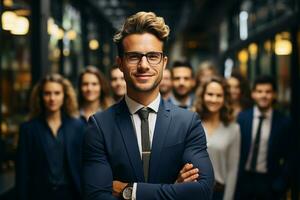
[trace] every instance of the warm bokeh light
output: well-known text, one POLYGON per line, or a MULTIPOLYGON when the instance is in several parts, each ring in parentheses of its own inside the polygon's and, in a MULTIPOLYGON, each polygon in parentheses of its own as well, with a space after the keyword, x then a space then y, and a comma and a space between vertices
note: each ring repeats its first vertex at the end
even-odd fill
POLYGON ((290 55, 292 52, 292 45, 291 41, 287 40, 278 40, 276 41, 275 42, 275 54, 278 55, 290 55))
POLYGON ((2 29, 4 30, 11 31, 15 26, 15 22, 17 17, 18 17, 14 12, 10 11, 6 11, 4 12, 3 13, 1 18, 2 24, 2 29))
POLYGON ((242 63, 247 63, 248 59, 249 55, 248 57, 248 54, 247 50, 241 50, 238 54, 238 60, 242 63))
POLYGON ((264 42, 264 47, 265 51, 269 52, 270 53, 272 49, 272 44, 270 40, 266 40, 268 41, 264 42))
POLYGON ((29 20, 25 17, 17 17, 14 23, 16 25, 12 28, 11 33, 15 35, 26 35, 28 33, 29 29, 29 20))
POLYGON ((95 39, 93 39, 89 41, 89 48, 92 50, 97 50, 99 47, 99 42, 95 39))
POLYGON ((288 32, 282 32, 277 34, 276 33, 275 40, 275 54, 278 55, 290 55, 292 52, 292 44, 290 40, 290 33, 288 32))
POLYGON ((12 7, 13 5, 13 0, 3 0, 3 5, 6 7, 12 7))
POLYGON ((66 58, 67 57, 70 55, 70 50, 68 49, 63 49, 63 54, 66 58))
POLYGON ((258 49, 258 45, 255 43, 251 43, 248 48, 250 55, 250 56, 254 57, 257 56, 258 49))
POLYGON ((75 40, 77 36, 76 30, 75 32, 72 28, 71 30, 67 31, 66 36, 69 40, 75 40))

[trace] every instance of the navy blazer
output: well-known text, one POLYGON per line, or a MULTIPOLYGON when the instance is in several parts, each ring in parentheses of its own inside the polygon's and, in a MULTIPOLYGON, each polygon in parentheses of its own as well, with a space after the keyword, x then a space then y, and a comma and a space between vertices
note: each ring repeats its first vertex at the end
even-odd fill
POLYGON ((210 199, 214 182, 213 169, 207 152, 206 139, 201 123, 197 114, 178 107, 162 100, 159 107, 152 144, 152 150, 150 159, 149 170, 148 183, 145 183, 144 179, 142 163, 137 141, 133 125, 128 108, 124 99, 105 111, 97 113, 89 119, 89 123, 85 137, 83 152, 83 177, 84 195, 87 200, 116 199, 112 194, 112 184, 113 180, 118 180, 124 182, 137 182, 137 190, 136 195, 137 199, 150 200, 156 199, 161 200, 166 199, 170 200, 181 199, 210 199), (176 180, 180 170, 186 163, 192 163, 195 167, 199 168, 200 173, 200 177, 197 182, 174 184, 176 180))
MULTIPOLYGON (((44 128, 42 127, 45 122, 42 117, 38 117, 22 124, 20 128, 20 134, 16 164, 16 186, 18 199, 27 200, 38 200, 45 199, 49 193, 50 184, 48 179, 49 169, 45 135, 44 128)), ((81 152, 84 130, 84 124, 79 120, 74 118, 64 117, 63 122, 64 139, 67 167, 68 172, 71 178, 71 185, 75 193, 73 196, 80 197, 81 193, 81 182, 80 178, 81 170, 81 152)))
MULTIPOLYGON (((268 143, 267 162, 267 172, 271 179, 272 183, 272 189, 279 192, 283 192, 285 188, 286 189, 288 181, 290 168, 290 163, 291 147, 290 143, 292 138, 291 134, 290 125, 290 119, 279 112, 275 110, 273 110, 272 122, 271 127, 270 135, 268 143)), ((239 176, 241 177, 244 172, 250 149, 252 137, 253 108, 240 113, 237 119, 241 129, 241 152, 240 157, 239 176)))

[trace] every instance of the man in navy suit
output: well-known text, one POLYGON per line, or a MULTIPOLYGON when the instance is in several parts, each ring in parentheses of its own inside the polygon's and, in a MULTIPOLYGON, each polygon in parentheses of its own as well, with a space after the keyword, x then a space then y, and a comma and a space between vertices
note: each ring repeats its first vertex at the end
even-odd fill
POLYGON ((289 167, 290 162, 289 155, 291 151, 289 142, 291 139, 291 134, 289 130, 289 119, 273 108, 273 103, 275 99, 276 87, 275 80, 269 76, 259 76, 254 83, 252 93, 252 97, 255 102, 255 106, 251 109, 240 113, 237 120, 240 125, 241 131, 241 143, 240 166, 237 187, 237 199, 248 200, 258 200, 256 199, 268 200, 281 199, 288 187, 289 167))
POLYGON ((164 101, 159 94, 159 84, 162 78, 162 74, 167 62, 167 58, 163 52, 164 44, 169 33, 169 28, 164 22, 163 18, 157 16, 151 12, 139 12, 126 20, 121 30, 114 36, 114 40, 117 45, 119 55, 117 59, 118 66, 124 74, 127 86, 127 93, 124 99, 107 110, 96 114, 90 118, 83 149, 83 181, 85 198, 89 200, 114 199, 135 199, 140 200, 169 199, 210 199, 214 181, 213 169, 207 151, 205 134, 197 114, 178 107, 164 101))

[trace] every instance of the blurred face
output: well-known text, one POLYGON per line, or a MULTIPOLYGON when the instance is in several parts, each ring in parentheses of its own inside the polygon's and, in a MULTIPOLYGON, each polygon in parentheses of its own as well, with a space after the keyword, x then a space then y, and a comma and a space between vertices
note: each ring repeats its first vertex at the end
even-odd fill
POLYGON ((200 76, 197 77, 199 83, 203 83, 209 80, 210 78, 211 77, 215 74, 213 70, 208 68, 204 68, 206 69, 202 69, 202 71, 200 75, 200 76))
POLYGON ((275 98, 275 92, 271 84, 265 83, 267 84, 257 84, 255 88, 252 92, 252 97, 260 110, 265 111, 271 108, 274 100, 275 98))
POLYGON ((172 83, 171 74, 170 70, 166 69, 165 69, 163 73, 163 77, 161 82, 159 86, 160 91, 162 94, 166 94, 170 92, 172 89, 172 83))
POLYGON ((229 90, 231 97, 232 100, 234 101, 238 101, 240 98, 240 93, 241 93, 240 89, 240 85, 239 80, 233 77, 230 77, 227 81, 227 82, 229 86, 229 90))
POLYGON ((149 60, 157 58, 149 56, 147 60, 147 56, 142 56, 140 60, 135 65, 134 61, 138 60, 137 56, 128 56, 127 52, 128 53, 143 54, 148 54, 151 52, 156 52, 163 53, 163 42, 158 39, 157 37, 152 34, 148 33, 141 34, 132 34, 125 37, 123 41, 124 56, 120 58, 120 57, 117 58, 117 62, 121 71, 124 73, 124 77, 126 81, 127 87, 127 91, 128 95, 133 96, 142 93, 152 94, 152 93, 156 95, 159 91, 159 84, 162 78, 163 70, 165 68, 167 61, 167 57, 162 56, 160 62, 156 64, 151 64, 147 61, 149 60))
POLYGON ((99 101, 101 86, 97 76, 91 73, 85 73, 82 78, 82 81, 81 90, 83 98, 86 102, 90 102, 99 101))
POLYGON ((172 82, 173 84, 173 91, 175 96, 180 97, 187 97, 191 91, 194 85, 193 83, 192 70, 186 67, 177 67, 173 69, 172 68, 173 76, 172 82))
POLYGON ((117 68, 111 71, 111 87, 113 91, 114 95, 120 97, 124 95, 125 95, 126 91, 126 81, 125 83, 123 72, 119 71, 121 70, 117 68))
POLYGON ((207 85, 206 90, 204 94, 204 104, 208 111, 212 113, 219 113, 224 104, 224 91, 222 87, 219 83, 215 82, 212 82, 207 85))
POLYGON ((63 105, 64 99, 64 95, 63 86, 60 84, 56 82, 48 82, 44 85, 43 90, 43 101, 46 111, 46 112, 51 113, 59 112, 61 108, 63 105))

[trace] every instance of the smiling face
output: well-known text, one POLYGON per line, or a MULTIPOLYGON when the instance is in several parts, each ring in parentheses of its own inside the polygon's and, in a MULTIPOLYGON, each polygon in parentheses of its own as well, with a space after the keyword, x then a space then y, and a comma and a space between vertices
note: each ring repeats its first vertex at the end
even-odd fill
MULTIPOLYGON (((154 65, 150 65, 147 60, 146 56, 143 56, 138 64, 131 64, 126 60, 125 56, 117 58, 117 62, 121 71, 124 73, 124 77, 126 81, 127 87, 127 92, 129 96, 136 96, 141 93, 156 96, 159 91, 159 84, 162 78, 163 70, 165 68, 167 61, 167 57, 164 56, 158 64, 154 65)), ((140 53, 145 54, 149 52, 163 52, 163 42, 158 39, 157 37, 152 34, 148 33, 144 33, 140 34, 132 34, 125 37, 122 42, 123 46, 124 52, 136 52, 140 53)))
POLYGON ((271 108, 274 100, 275 98, 275 92, 273 89, 272 85, 268 83, 264 83, 260 84, 257 84, 252 92, 252 97, 260 110, 263 111, 265 111, 271 108))
POLYGON ((89 73, 85 73, 82 77, 82 79, 81 90, 84 101, 89 102, 99 101, 101 86, 99 80, 95 74, 89 73))
POLYGON ((177 67, 172 69, 172 73, 173 75, 172 80, 173 88, 173 92, 176 97, 180 97, 182 98, 187 97, 190 93, 194 85, 193 84, 193 80, 192 71, 190 68, 186 67, 182 66, 184 67, 177 67))
POLYGON ((219 113, 224 104, 224 91, 222 87, 219 83, 215 82, 210 82, 206 87, 203 98, 204 104, 204 105, 210 113, 219 113))
POLYGON ((43 92, 42 96, 44 105, 45 108, 47 113, 52 113, 59 112, 64 102, 64 94, 63 87, 60 83, 54 82, 46 82, 43 88, 43 92))

